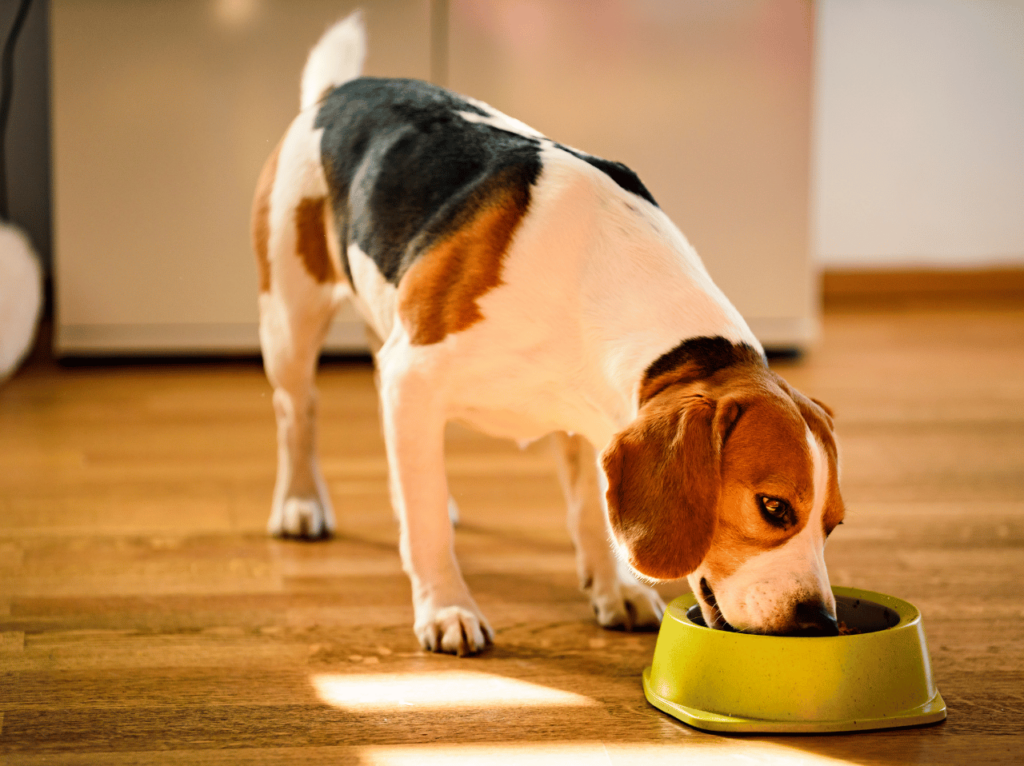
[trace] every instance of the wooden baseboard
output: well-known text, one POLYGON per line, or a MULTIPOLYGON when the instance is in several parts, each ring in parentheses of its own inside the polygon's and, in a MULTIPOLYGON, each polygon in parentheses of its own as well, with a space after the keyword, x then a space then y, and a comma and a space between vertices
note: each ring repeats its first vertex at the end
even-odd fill
POLYGON ((888 304, 979 305, 991 304, 1006 305, 1024 305, 1024 267, 979 269, 825 270, 822 275, 822 290, 824 306, 829 307, 888 304))

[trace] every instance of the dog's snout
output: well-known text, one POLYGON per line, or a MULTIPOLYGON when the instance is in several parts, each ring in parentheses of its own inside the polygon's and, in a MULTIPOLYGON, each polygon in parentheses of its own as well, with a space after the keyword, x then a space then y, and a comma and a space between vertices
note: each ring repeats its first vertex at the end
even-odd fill
POLYGON ((837 621, 832 615, 825 605, 818 601, 804 601, 797 604, 795 608, 795 616, 794 623, 800 635, 821 636, 839 636, 839 629, 837 621))

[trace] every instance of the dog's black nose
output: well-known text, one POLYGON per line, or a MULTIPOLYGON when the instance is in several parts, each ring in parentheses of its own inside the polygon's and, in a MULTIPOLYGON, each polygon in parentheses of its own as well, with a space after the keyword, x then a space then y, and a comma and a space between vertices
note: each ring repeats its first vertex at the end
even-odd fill
POLYGON ((800 635, 815 636, 836 636, 840 634, 837 621, 829 612, 825 605, 818 601, 798 602, 795 609, 795 624, 800 635))

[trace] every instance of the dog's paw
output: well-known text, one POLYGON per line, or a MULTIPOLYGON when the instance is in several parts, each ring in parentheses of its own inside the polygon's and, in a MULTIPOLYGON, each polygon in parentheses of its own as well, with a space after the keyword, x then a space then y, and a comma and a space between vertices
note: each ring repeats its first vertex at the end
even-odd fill
POLYGON ((461 656, 479 653, 493 642, 493 632, 487 621, 477 609, 457 606, 449 606, 434 610, 427 610, 421 618, 418 614, 414 630, 423 648, 433 652, 455 654, 461 656))
POLYGON ((268 526, 269 534, 276 537, 307 539, 313 540, 329 537, 333 534, 335 526, 332 510, 316 499, 312 498, 288 498, 273 510, 268 526))
POLYGON ((665 608, 664 602, 654 589, 635 581, 631 582, 618 580, 609 587, 600 589, 595 586, 590 593, 591 602, 598 624, 607 629, 634 631, 651 631, 659 629, 665 608))

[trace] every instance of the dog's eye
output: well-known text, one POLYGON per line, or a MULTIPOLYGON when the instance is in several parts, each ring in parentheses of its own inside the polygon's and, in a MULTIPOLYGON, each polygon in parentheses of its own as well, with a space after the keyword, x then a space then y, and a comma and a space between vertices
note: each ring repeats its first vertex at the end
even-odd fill
POLYGON ((786 500, 769 496, 759 496, 759 502, 762 513, 767 521, 776 526, 785 526, 792 521, 793 514, 792 507, 786 500))

